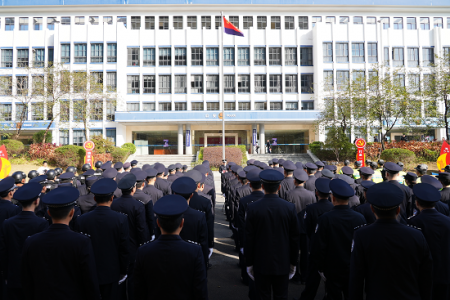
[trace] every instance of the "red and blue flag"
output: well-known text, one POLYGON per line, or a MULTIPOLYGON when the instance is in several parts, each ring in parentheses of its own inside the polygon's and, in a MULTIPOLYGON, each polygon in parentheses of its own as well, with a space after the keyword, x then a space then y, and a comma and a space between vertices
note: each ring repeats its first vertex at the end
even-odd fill
POLYGON ((224 27, 225 33, 228 34, 238 36, 244 36, 243 33, 230 22, 224 17, 223 16, 224 27))

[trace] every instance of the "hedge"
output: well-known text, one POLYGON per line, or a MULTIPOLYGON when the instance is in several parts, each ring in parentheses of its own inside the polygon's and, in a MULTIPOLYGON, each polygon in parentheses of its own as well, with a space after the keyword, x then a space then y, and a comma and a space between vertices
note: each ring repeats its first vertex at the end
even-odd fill
POLYGON ((409 163, 413 162, 416 158, 416 155, 412 151, 405 149, 395 148, 397 149, 388 149, 383 151, 380 158, 386 161, 396 162, 400 161, 404 163, 409 163))
MULTIPOLYGON (((34 134, 33 135, 33 143, 42 143, 44 137, 45 131, 46 130, 42 130, 40 131, 39 131, 34 134)), ((52 141, 52 132, 53 131, 49 130, 46 135, 45 142, 46 143, 51 143, 52 141)))
MULTIPOLYGON (((309 144, 309 150, 316 156, 321 160, 330 161, 335 161, 336 159, 336 155, 333 151, 329 149, 325 149, 325 144, 322 142, 316 141, 309 144)), ((356 158, 356 149, 355 147, 351 147, 346 151, 342 150, 339 155, 340 159, 340 161, 347 159, 351 160, 356 158)))
MULTIPOLYGON (((222 157, 223 151, 221 146, 214 147, 210 147, 202 148, 200 150, 199 160, 208 160, 211 167, 219 167, 222 163, 222 157)), ((225 156, 228 162, 233 162, 239 165, 243 165, 244 153, 246 153, 246 148, 243 144, 239 146, 225 146, 225 156)))
POLYGON ((96 135, 91 138, 91 141, 93 141, 95 145, 95 149, 96 153, 101 154, 114 151, 115 147, 113 142, 107 139, 104 139, 102 135, 96 135))
POLYGON ((3 145, 5 145, 8 155, 9 156, 17 155, 21 154, 24 150, 25 149, 24 145, 21 141, 10 139, 7 139, 0 141, 0 146, 3 145))
POLYGON ((111 153, 113 160, 113 162, 125 162, 129 155, 129 153, 127 149, 123 149, 118 147, 116 147, 111 153))
POLYGON ((55 155, 54 160, 56 165, 64 169, 69 166, 76 166, 80 170, 84 162, 84 158, 86 154, 86 152, 82 146, 71 145, 67 145, 57 148, 55 151, 55 155))
POLYGON ((121 147, 121 148, 127 150, 131 156, 133 154, 136 152, 136 146, 134 144, 130 143, 124 143, 121 147))

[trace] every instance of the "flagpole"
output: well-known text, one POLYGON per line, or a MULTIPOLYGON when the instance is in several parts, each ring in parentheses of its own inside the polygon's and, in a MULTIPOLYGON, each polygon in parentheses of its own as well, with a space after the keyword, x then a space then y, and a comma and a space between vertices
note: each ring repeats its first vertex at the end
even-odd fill
MULTIPOLYGON (((225 27, 223 15, 223 10, 221 13, 222 30, 221 35, 222 45, 220 54, 222 58, 222 63, 221 67, 222 79, 221 98, 222 104, 222 148, 223 159, 226 159, 225 154, 225 127, 224 98, 224 86, 225 82, 224 77, 224 63, 223 59, 224 59, 223 55, 224 44, 223 40, 225 27)), ((220 56, 219 58, 219 63, 220 61, 220 56)))

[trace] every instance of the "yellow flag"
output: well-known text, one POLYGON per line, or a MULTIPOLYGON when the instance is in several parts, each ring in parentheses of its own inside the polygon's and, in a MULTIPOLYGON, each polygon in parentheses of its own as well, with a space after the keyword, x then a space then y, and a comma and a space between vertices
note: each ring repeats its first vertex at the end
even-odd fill
POLYGON ((3 179, 7 177, 11 171, 11 163, 6 158, 2 157, 0 159, 0 179, 3 179))
POLYGON ((447 153, 443 153, 445 154, 440 155, 437 161, 437 164, 439 172, 443 169, 444 169, 447 164, 447 153))

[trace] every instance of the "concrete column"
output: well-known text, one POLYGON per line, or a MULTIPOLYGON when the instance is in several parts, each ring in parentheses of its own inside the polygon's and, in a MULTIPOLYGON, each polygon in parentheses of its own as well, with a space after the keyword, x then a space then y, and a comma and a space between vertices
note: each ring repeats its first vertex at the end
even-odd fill
MULTIPOLYGON (((253 145, 253 131, 256 131, 257 133, 257 124, 252 124, 252 128, 250 136, 251 136, 250 138, 252 145, 251 150, 252 148, 251 154, 257 153, 255 151, 256 147, 254 146, 253 145)), ((260 147, 261 149, 261 145, 259 142, 260 147)))
MULTIPOLYGON (((116 125, 116 145, 117 147, 121 147, 123 144, 127 142, 126 131, 126 126, 118 123, 116 125)), ((132 138, 130 135, 129 140, 130 144, 132 142, 132 138)), ((140 150, 137 150, 137 154, 139 151, 140 150)), ((105 129, 105 133, 106 135, 106 131, 105 129)))
POLYGON ((265 140, 265 125, 263 124, 259 124, 260 134, 259 133, 260 149, 260 154, 264 154, 266 153, 265 140))
POLYGON ((179 155, 183 155, 183 124, 179 124, 178 127, 178 153, 179 155))
POLYGON ((189 130, 189 140, 186 139, 186 154, 188 155, 192 155, 192 135, 191 126, 190 124, 186 124, 185 127, 187 133, 189 130))

